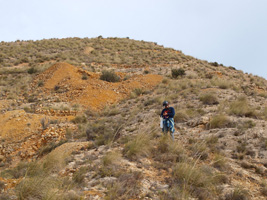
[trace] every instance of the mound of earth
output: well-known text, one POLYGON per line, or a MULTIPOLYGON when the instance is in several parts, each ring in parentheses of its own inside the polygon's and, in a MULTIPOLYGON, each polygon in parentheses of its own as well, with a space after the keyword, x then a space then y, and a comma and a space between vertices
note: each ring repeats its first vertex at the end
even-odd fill
POLYGON ((73 104, 80 104, 86 107, 94 110, 101 109, 108 105, 115 103, 127 97, 134 89, 138 88, 147 90, 152 88, 158 84, 162 81, 162 76, 153 74, 141 75, 133 75, 126 80, 122 78, 127 75, 123 73, 116 73, 124 80, 119 82, 114 83, 100 80, 100 74, 87 71, 71 65, 66 63, 57 63, 49 68, 45 71, 37 76, 33 83, 33 88, 37 88, 41 81, 43 86, 39 87, 46 95, 51 95, 61 100, 62 101, 69 102, 73 104), (86 76, 86 78, 82 77, 86 76))
POLYGON ((40 128, 41 128, 41 119, 45 117, 43 115, 39 115, 28 113, 27 113, 23 110, 16 110, 12 111, 8 111, 3 114, 0 115, 0 122, 1 130, 0 135, 2 139, 11 141, 15 140, 17 141, 22 139, 32 134, 40 128))
POLYGON ((68 117, 48 116, 41 114, 26 113, 24 110, 15 110, 13 111, 8 111, 3 114, 0 114, 0 125, 1 127, 0 138, 2 142, 0 146, 0 153, 1 157, 0 160, 6 161, 7 158, 11 159, 15 163, 19 162, 22 159, 29 159, 38 154, 39 148, 45 145, 50 142, 57 142, 65 138, 66 128, 72 129, 72 127, 64 122, 68 122, 68 117), (54 121, 60 124, 52 126, 47 128, 42 126, 47 126, 54 121))

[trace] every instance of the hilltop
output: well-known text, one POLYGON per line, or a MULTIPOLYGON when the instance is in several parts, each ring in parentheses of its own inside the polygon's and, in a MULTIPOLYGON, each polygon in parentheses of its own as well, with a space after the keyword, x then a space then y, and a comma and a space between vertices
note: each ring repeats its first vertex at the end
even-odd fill
POLYGON ((222 64, 200 60, 184 54, 180 51, 158 45, 156 43, 132 40, 128 38, 71 38, 34 41, 18 41, 9 43, 1 42, 0 47, 0 140, 0 199, 169 199, 267 199, 267 134, 266 129, 267 121, 267 81, 260 77, 244 73, 231 66, 227 67, 222 64), (163 136, 159 126, 159 117, 163 100, 168 100, 175 109, 175 141, 163 136))

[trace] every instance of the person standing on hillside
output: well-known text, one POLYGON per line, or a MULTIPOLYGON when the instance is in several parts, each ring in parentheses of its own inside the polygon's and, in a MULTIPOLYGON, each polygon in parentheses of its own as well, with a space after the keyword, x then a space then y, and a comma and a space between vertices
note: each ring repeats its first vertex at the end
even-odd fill
POLYGON ((164 101, 163 104, 164 108, 165 107, 162 111, 160 117, 164 118, 163 119, 163 123, 162 132, 165 134, 167 134, 169 130, 171 135, 171 136, 174 141, 174 130, 175 132, 174 125, 174 119, 173 119, 175 115, 175 111, 173 107, 169 107, 169 103, 168 101, 164 101))

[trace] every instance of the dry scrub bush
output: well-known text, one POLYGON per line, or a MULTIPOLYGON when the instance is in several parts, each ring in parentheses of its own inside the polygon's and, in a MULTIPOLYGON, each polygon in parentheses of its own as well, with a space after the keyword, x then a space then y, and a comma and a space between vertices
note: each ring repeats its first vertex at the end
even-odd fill
POLYGON ((145 91, 141 88, 136 88, 131 92, 130 96, 131 98, 135 98, 145 93, 145 91))
POLYGON ((51 199, 51 192, 54 188, 58 187, 59 183, 58 184, 58 179, 46 176, 36 176, 38 177, 27 178, 21 181, 15 188, 18 199, 22 200, 25 199, 49 199, 49 196, 51 199))
POLYGON ((175 115, 174 118, 175 122, 185 122, 189 120, 190 118, 188 114, 187 114, 185 110, 178 110, 175 115))
POLYGON ((116 140, 119 139, 121 131, 126 122, 125 121, 121 116, 117 116, 119 117, 111 119, 109 117, 94 121, 87 124, 84 132, 85 132, 87 140, 89 141, 91 140, 95 140, 95 144, 98 145, 102 145, 107 144, 116 140))
POLYGON ((247 101, 246 97, 241 97, 236 100, 236 101, 231 103, 230 106, 229 110, 229 114, 235 115, 243 117, 257 117, 258 114, 256 113, 255 109, 250 106, 247 101))
POLYGON ((172 171, 173 179, 174 183, 178 184, 183 191, 185 191, 193 196, 198 198, 201 199, 209 199, 216 193, 215 186, 221 183, 221 179, 218 178, 217 174, 213 172, 213 170, 209 167, 202 166, 202 167, 198 166, 196 163, 184 162, 180 163, 178 163, 174 166, 172 171))
POLYGON ((224 170, 226 169, 228 165, 227 166, 227 161, 226 157, 220 154, 216 153, 214 156, 213 163, 212 165, 216 168, 220 170, 224 170))
POLYGON ((197 159, 200 158, 202 160, 204 160, 208 158, 208 149, 205 141, 202 141, 194 143, 191 147, 190 145, 190 149, 192 152, 191 151, 191 156, 197 159))
POLYGON ((211 84, 220 88, 221 89, 227 89, 231 87, 232 85, 232 83, 228 80, 214 78, 211 80, 211 84))
POLYGON ((149 156, 151 153, 153 143, 151 139, 151 134, 147 133, 139 133, 137 136, 125 144, 123 151, 124 156, 125 156, 130 159, 137 159, 143 156, 149 156))
POLYGON ((153 150, 154 158, 154 160, 158 161, 164 164, 166 163, 168 165, 167 163, 172 162, 174 163, 179 162, 185 161, 187 158, 185 151, 182 145, 178 142, 177 141, 175 142, 172 141, 169 135, 162 135, 157 142, 156 149, 153 150))
POLYGON ((70 186, 63 182, 65 181, 61 178, 52 177, 51 174, 53 172, 58 172, 63 167, 62 163, 64 159, 63 157, 53 156, 55 155, 50 155, 45 159, 41 161, 29 164, 29 165, 26 171, 24 179, 16 186, 15 191, 19 199, 55 199, 55 194, 59 193, 60 190, 64 190, 64 187, 68 188, 70 186))
POLYGON ((120 152, 116 151, 112 151, 112 152, 105 153, 107 154, 102 158, 102 162, 104 166, 107 166, 120 163, 120 162, 122 158, 122 156, 120 152))
POLYGON ((98 167, 97 174, 101 176, 102 177, 108 177, 112 176, 114 177, 118 177, 123 173, 126 171, 123 169, 121 169, 120 162, 122 160, 122 156, 120 152, 114 151, 116 152, 109 152, 104 155, 101 160, 101 165, 98 167))
POLYGON ((87 119, 85 115, 79 115, 77 116, 73 119, 71 121, 76 124, 85 123, 87 122, 87 119))
POLYGON ((141 183, 142 179, 143 181, 143 175, 142 173, 138 171, 134 171, 134 172, 125 173, 120 175, 115 183, 112 184, 108 186, 108 190, 106 194, 105 199, 109 200, 118 199, 135 199, 140 195, 141 183))
POLYGON ((159 195, 160 200, 183 200, 192 199, 192 197, 189 191, 188 191, 184 188, 176 184, 177 185, 174 185, 167 191, 160 192, 159 195))
POLYGON ((84 183, 85 174, 89 171, 90 171, 90 168, 85 166, 81 167, 77 170, 75 171, 72 177, 72 179, 75 183, 80 185, 84 183))
POLYGON ((30 167, 30 163, 24 162, 20 162, 16 167, 2 171, 1 173, 1 177, 9 178, 13 179, 17 179, 21 177, 25 176, 26 172, 28 171, 30 167))
POLYGON ((54 200, 59 199, 64 199, 66 198, 61 198, 62 194, 64 196, 65 191, 70 189, 72 183, 66 179, 52 176, 52 174, 59 172, 66 164, 66 160, 67 154, 60 154, 52 152, 46 157, 36 162, 29 163, 26 169, 26 172, 23 172, 25 178, 16 186, 15 191, 19 199, 50 199, 54 200))
POLYGON ((215 94, 209 93, 205 93, 207 94, 204 94, 199 97, 200 101, 202 101, 203 104, 210 105, 214 105, 219 103, 217 97, 216 98, 215 94))
POLYGON ((225 115, 220 114, 212 117, 208 127, 211 129, 218 128, 224 128, 231 127, 232 125, 232 124, 229 118, 225 115))
POLYGON ((184 122, 189 121, 187 120, 197 117, 201 117, 199 116, 206 114, 204 113, 206 112, 201 109, 190 108, 188 109, 181 109, 177 108, 174 110, 177 110, 176 115, 175 113, 174 120, 177 122, 184 122))
POLYGON ((251 199, 249 195, 249 192, 240 186, 236 186, 232 192, 230 194, 226 194, 224 198, 226 200, 249 200, 251 199))

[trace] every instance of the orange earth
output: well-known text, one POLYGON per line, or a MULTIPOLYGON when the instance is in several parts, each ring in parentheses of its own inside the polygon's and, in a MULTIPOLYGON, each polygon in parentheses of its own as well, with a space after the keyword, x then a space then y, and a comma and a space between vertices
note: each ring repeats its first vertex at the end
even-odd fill
MULTIPOLYGON (((162 76, 153 74, 141 75, 132 75, 129 79, 122 81, 114 83, 100 80, 100 74, 87 71, 77 67, 71 65, 66 63, 57 63, 45 71, 41 74, 37 76, 33 83, 33 88, 37 88, 38 82, 42 81, 43 83, 41 90, 47 94, 57 96, 61 101, 65 101, 74 104, 80 104, 85 107, 95 110, 101 109, 108 105, 115 103, 127 97, 134 89, 139 88, 146 90, 151 89, 162 81, 162 76), (85 80, 81 79, 85 74, 88 78, 85 80), (58 88, 59 93, 55 91, 55 88, 58 88)), ((124 73, 116 73, 122 79, 127 75, 124 73)))

